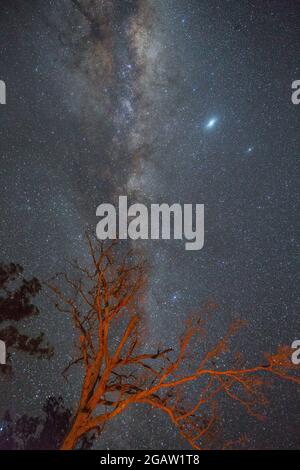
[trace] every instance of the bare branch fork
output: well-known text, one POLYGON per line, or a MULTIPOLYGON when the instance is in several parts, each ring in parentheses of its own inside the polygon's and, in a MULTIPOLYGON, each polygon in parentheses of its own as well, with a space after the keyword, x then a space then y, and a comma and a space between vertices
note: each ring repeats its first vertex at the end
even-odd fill
POLYGON ((264 418, 260 410, 268 403, 262 389, 267 375, 271 375, 300 384, 300 377, 295 375, 288 347, 282 347, 276 354, 265 357, 265 364, 246 368, 240 360, 232 368, 224 369, 217 365, 219 357, 228 351, 230 340, 244 324, 240 320, 233 323, 223 337, 203 355, 207 319, 214 306, 209 303, 194 319, 189 321, 176 352, 172 348, 158 349, 153 353, 142 352, 142 331, 145 320, 142 309, 143 297, 147 271, 145 262, 131 251, 122 255, 122 248, 115 242, 107 244, 87 238, 92 266, 82 266, 76 261, 69 264, 76 275, 73 280, 67 273, 60 273, 45 283, 55 295, 55 303, 57 310, 69 315, 78 334, 79 355, 66 366, 65 375, 73 365, 83 364, 84 372, 80 400, 70 429, 62 444, 61 449, 72 449, 90 433, 100 433, 107 422, 134 403, 147 404, 166 413, 181 434, 193 448, 200 449, 209 447, 213 441, 218 415, 217 398, 222 394, 239 403, 250 414, 259 419, 264 418), (193 384, 194 403, 187 398, 186 387, 193 384), (61 279, 66 287, 62 291, 61 279), (195 395, 195 385, 198 391, 195 395))

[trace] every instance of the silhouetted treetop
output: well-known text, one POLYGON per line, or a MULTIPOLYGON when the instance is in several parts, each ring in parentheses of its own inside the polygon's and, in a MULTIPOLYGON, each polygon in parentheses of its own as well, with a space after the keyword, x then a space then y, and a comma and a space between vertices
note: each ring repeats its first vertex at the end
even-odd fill
POLYGON ((19 331, 18 322, 30 318, 39 314, 39 309, 32 303, 32 299, 41 291, 42 286, 38 279, 34 277, 28 280, 23 276, 23 267, 15 263, 0 263, 0 339, 5 342, 7 350, 7 364, 0 367, 0 372, 7 373, 11 371, 11 364, 10 362, 12 349, 34 355, 40 358, 44 357, 48 358, 52 356, 53 350, 48 344, 44 344, 44 333, 40 333, 35 337, 19 331))

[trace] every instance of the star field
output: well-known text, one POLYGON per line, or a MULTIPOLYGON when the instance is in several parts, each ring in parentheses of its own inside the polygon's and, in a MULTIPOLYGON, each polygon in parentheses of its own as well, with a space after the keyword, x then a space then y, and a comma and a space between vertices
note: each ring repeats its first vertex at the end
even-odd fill
MULTIPOLYGON (((131 202, 158 203, 197 203, 205 205, 205 245, 200 252, 186 252, 181 241, 149 241, 145 246, 151 269, 146 301, 147 321, 147 347, 159 344, 175 345, 188 314, 211 298, 221 305, 210 330, 218 338, 237 314, 249 322, 247 330, 234 347, 241 349, 249 361, 261 358, 265 351, 274 351, 279 343, 291 344, 299 335, 298 238, 299 187, 297 172, 300 151, 299 132, 299 109, 291 104, 291 82, 300 77, 299 56, 299 5, 296 1, 170 0, 88 0, 80 2, 90 14, 86 17, 71 0, 25 2, 4 0, 0 19, 0 79, 5 80, 8 91, 7 106, 0 108, 1 261, 15 261, 23 266, 26 274, 44 278, 66 268, 66 258, 87 257, 84 237, 85 229, 94 230, 96 223, 95 208, 102 202, 116 202, 119 195, 127 195, 131 202)), ((70 360, 74 338, 68 321, 54 311, 42 295, 38 302, 42 314, 26 327, 44 331, 56 349, 55 358, 49 362, 14 356, 16 373, 10 383, 1 384, 1 411, 10 406, 17 413, 38 413, 47 396, 62 393, 71 406, 80 386, 80 372, 74 369, 67 384, 59 373, 70 360)), ((229 435, 250 434, 250 447, 267 448, 293 448, 300 444, 295 432, 300 413, 295 389, 281 383, 270 392, 273 404, 268 423, 262 425, 225 405, 223 420, 229 435)), ((101 448, 187 448, 167 419, 157 411, 145 412, 144 407, 133 407, 114 421, 97 446, 101 448)))

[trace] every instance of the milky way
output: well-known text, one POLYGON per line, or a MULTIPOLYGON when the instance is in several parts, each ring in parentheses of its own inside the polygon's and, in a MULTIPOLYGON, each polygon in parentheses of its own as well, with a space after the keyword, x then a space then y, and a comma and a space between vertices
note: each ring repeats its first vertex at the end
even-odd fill
MULTIPOLYGON (((26 273, 44 278, 66 267, 66 258, 86 256, 84 232, 96 228, 96 207, 103 202, 117 202, 118 195, 127 195, 131 202, 158 203, 196 203, 205 205, 205 246, 200 252, 185 252, 181 241, 150 241, 144 245, 151 267, 146 303, 147 319, 147 347, 159 344, 175 345, 188 314, 211 298, 221 305, 210 330, 218 338, 237 314, 249 322, 247 330, 232 347, 243 351, 248 361, 260 360, 265 351, 274 351, 279 343, 291 344, 300 333, 296 251, 300 249, 297 235, 299 200, 296 167, 299 156, 299 109, 291 103, 291 82, 299 77, 299 6, 295 1, 169 0, 6 1, 1 2, 0 53, 0 78, 6 81, 8 92, 7 105, 0 110, 1 166, 0 173, 2 222, 1 227, 2 261, 14 261, 23 265, 26 273)), ((12 382, 1 385, 1 409, 9 407, 17 412, 39 413, 47 395, 63 393, 70 405, 78 392, 80 373, 74 369, 67 385, 59 373, 68 362, 74 337, 68 321, 55 313, 44 297, 39 300, 41 315, 28 328, 44 330, 57 350, 51 363, 15 356, 13 360, 16 372, 12 382)), ((240 436, 247 431, 251 447, 298 447, 300 442, 296 432, 299 415, 294 387, 279 384, 270 393, 273 403, 268 422, 262 425, 227 405, 223 417, 228 435, 240 436)), ((98 446, 113 448, 181 448, 186 447, 165 416, 133 407, 113 423, 98 446)))

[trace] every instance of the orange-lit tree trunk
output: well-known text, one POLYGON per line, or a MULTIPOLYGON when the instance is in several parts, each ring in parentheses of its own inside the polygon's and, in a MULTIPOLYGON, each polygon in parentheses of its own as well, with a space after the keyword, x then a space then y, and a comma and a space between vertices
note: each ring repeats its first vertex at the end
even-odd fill
POLYGON ((83 423, 84 416, 76 415, 74 421, 73 421, 71 429, 65 438, 61 446, 61 450, 70 450, 75 448, 77 444, 80 437, 80 433, 79 430, 81 427, 83 423))

